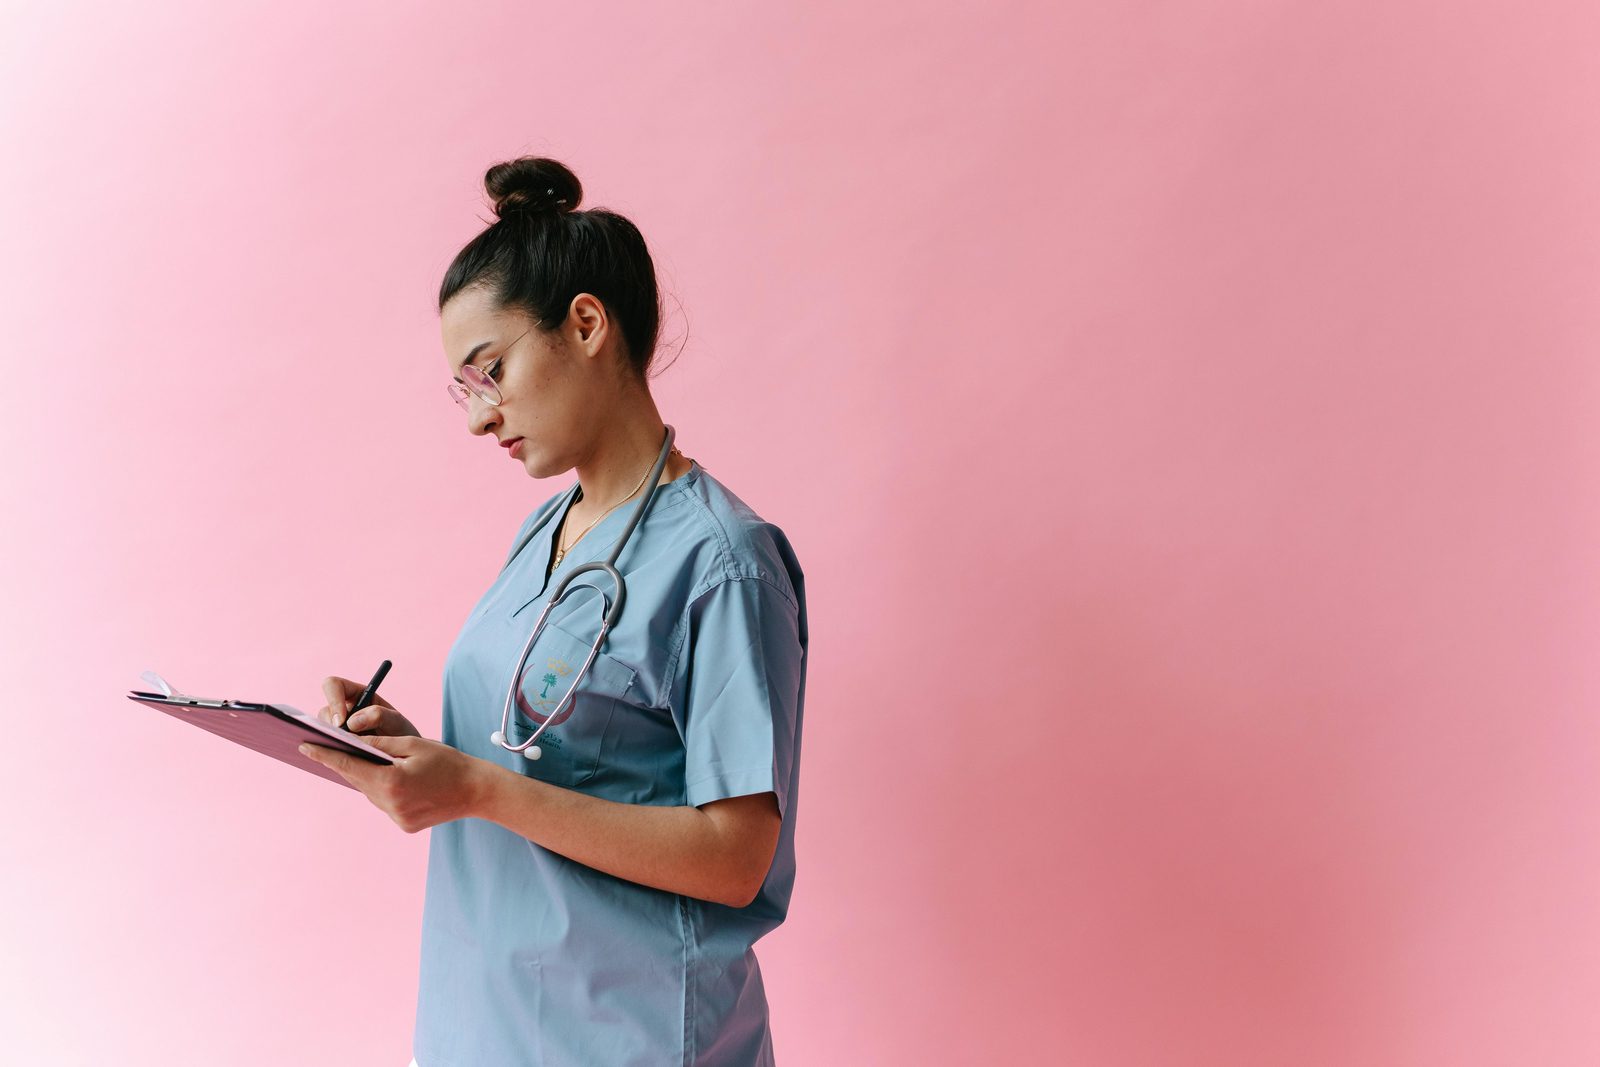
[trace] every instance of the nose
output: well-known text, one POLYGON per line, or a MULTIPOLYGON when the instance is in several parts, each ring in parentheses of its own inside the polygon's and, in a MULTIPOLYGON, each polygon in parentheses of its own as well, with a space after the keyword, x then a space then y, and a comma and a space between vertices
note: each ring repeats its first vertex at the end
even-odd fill
POLYGON ((470 392, 467 399, 469 431, 475 435, 482 435, 492 432, 492 428, 495 424, 493 418, 497 409, 470 392))

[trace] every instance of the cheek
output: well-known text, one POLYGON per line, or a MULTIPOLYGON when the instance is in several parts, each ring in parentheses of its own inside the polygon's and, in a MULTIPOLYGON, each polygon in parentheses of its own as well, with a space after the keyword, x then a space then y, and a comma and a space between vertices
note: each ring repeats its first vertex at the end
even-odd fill
POLYGON ((515 396, 520 414, 558 434, 576 427, 582 420, 579 413, 585 409, 583 383, 557 369, 529 375, 526 381, 517 384, 515 396))
POLYGON ((513 368, 508 368, 501 384, 502 392, 522 406, 537 409, 546 409, 551 399, 562 394, 565 387, 564 375, 547 361, 531 364, 525 363, 513 368))

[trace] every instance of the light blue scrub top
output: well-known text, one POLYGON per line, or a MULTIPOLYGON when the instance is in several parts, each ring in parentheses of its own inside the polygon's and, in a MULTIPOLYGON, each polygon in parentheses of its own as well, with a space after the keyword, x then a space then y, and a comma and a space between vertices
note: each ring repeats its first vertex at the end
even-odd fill
MULTIPOLYGON (((608 556, 637 502, 614 509, 576 543, 547 582, 553 535, 579 483, 542 504, 520 527, 508 564, 475 607, 448 654, 443 679, 443 743, 516 772, 610 800, 635 804, 698 806, 722 798, 773 791, 784 819, 775 857, 758 897, 747 907, 734 908, 633 883, 569 860, 485 819, 465 818, 431 828, 414 1051, 419 1067, 491 1067, 495 1065, 748 1065, 774 1063, 767 1004, 753 943, 785 919, 794 878, 794 832, 808 635, 802 571, 786 537, 692 461, 690 471, 661 487, 615 565, 627 583, 623 610, 564 717, 540 736, 543 758, 531 762, 492 743, 521 648, 559 581, 572 567, 608 556)), ((598 592, 578 589, 554 610, 526 663, 511 734, 523 742, 563 695, 593 642, 600 615, 598 592)), ((593 580, 610 594, 605 574, 591 571, 576 581, 593 580)))

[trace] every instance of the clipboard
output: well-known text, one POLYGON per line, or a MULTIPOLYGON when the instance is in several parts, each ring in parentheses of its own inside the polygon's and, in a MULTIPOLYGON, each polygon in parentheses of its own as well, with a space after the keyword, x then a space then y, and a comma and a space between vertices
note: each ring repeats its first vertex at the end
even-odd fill
POLYGON ((165 692, 129 691, 128 698, 228 740, 345 787, 355 788, 335 771, 299 754, 298 745, 310 741, 373 763, 393 765, 394 758, 362 740, 360 736, 329 724, 290 705, 199 698, 178 692, 152 671, 142 675, 165 692))

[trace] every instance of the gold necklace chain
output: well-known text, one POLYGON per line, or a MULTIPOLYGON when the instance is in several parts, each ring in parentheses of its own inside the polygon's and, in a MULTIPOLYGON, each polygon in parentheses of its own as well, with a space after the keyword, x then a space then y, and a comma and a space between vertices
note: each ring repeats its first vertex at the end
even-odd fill
MULTIPOLYGON (((634 490, 620 501, 609 508, 587 526, 567 546, 558 546, 558 551, 551 565, 552 570, 559 566, 562 560, 567 553, 579 540, 611 511, 633 497, 643 486, 649 475, 648 469, 634 490)), ((683 455, 675 446, 670 450, 670 454, 683 455)))

